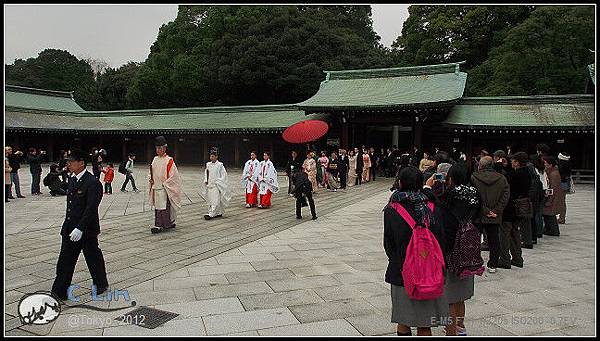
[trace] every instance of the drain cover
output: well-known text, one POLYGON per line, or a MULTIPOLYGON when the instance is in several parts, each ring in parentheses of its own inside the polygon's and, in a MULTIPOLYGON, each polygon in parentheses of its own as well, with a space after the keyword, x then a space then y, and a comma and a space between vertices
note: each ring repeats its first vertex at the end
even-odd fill
POLYGON ((140 307, 135 309, 116 318, 115 320, 130 324, 137 325, 144 328, 153 329, 162 325, 180 315, 179 314, 170 312, 147 307, 140 307))

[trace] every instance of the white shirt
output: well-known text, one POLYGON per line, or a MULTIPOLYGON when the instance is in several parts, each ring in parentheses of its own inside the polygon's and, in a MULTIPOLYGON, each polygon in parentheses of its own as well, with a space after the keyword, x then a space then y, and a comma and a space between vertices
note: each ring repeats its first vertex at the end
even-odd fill
POLYGON ((88 171, 85 168, 84 170, 79 173, 80 174, 72 175, 77 178, 76 179, 78 182, 84 174, 84 173, 88 171))

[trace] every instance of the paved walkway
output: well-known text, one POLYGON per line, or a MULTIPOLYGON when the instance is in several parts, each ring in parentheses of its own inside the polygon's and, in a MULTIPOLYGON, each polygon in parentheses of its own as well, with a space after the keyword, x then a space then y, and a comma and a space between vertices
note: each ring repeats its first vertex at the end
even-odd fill
MULTIPOLYGON (((117 312, 98 312, 76 308, 66 309, 56 321, 44 326, 21 326, 16 315, 18 301, 23 293, 49 289, 54 276, 54 268, 59 246, 57 233, 41 230, 6 236, 5 305, 7 335, 353 335, 395 335, 395 326, 389 322, 391 308, 388 285, 383 280, 387 260, 382 248, 382 209, 389 196, 390 179, 378 181, 342 192, 322 192, 316 196, 318 220, 296 220, 293 213, 294 200, 281 194, 276 196, 271 210, 249 210, 234 204, 223 219, 204 221, 205 205, 187 205, 180 215, 176 231, 152 236, 147 229, 151 216, 147 213, 138 213, 102 220, 101 247, 105 254, 109 280, 113 289, 126 289, 139 306, 148 306, 180 314, 177 318, 153 330, 125 324, 113 319, 132 308, 117 312)), ((475 297, 467 302, 467 326, 470 335, 595 335, 595 267, 594 188, 579 187, 577 193, 568 197, 569 210, 568 225, 562 225, 561 237, 544 237, 534 250, 524 250, 525 268, 499 271, 476 279, 475 297)), ((78 264, 75 279, 83 289, 91 285, 83 255, 78 264)), ((126 306, 121 302, 93 302, 102 307, 126 306)), ((442 335, 441 328, 434 328, 434 335, 442 335)), ((233 202, 243 200, 240 194, 233 202)))

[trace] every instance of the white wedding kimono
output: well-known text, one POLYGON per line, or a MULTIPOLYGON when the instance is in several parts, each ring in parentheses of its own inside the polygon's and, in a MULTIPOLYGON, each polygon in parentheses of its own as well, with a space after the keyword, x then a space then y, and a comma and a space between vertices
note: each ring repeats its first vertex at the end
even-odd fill
POLYGON ((246 189, 246 193, 252 193, 254 184, 258 187, 258 180, 260 161, 256 160, 248 160, 245 164, 243 171, 241 182, 243 187, 246 189), (246 178, 250 175, 250 179, 246 178))
POLYGON ((273 164, 270 160, 264 161, 264 160, 260 162, 258 179, 259 185, 259 194, 262 195, 266 194, 268 189, 274 194, 279 191, 279 186, 277 178, 277 173, 275 168, 273 164))
POLYGON ((207 201, 209 207, 208 210, 208 214, 211 218, 223 214, 231 199, 232 195, 227 173, 222 162, 216 161, 216 162, 207 162, 204 178, 204 183, 209 182, 203 188, 205 192, 204 195, 207 201))

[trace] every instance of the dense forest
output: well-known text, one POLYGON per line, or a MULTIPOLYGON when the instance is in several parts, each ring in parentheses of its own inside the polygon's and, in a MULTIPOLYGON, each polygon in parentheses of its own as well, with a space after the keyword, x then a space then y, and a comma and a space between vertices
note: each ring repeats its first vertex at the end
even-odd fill
POLYGON ((36 58, 20 59, 5 67, 6 84, 73 92, 79 104, 87 110, 105 110, 228 105, 294 103, 307 99, 315 93, 324 77, 323 70, 333 70, 409 66, 464 61, 463 69, 468 73, 466 96, 528 95, 582 93, 588 79, 586 66, 594 62, 595 19, 593 6, 500 6, 414 5, 409 7, 409 16, 403 25, 401 34, 389 48, 383 46, 374 30, 370 6, 229 6, 181 5, 176 20, 162 26, 146 60, 140 63, 132 62, 115 69, 110 68, 97 73, 88 61, 78 59, 67 51, 52 49, 42 50, 36 58))

